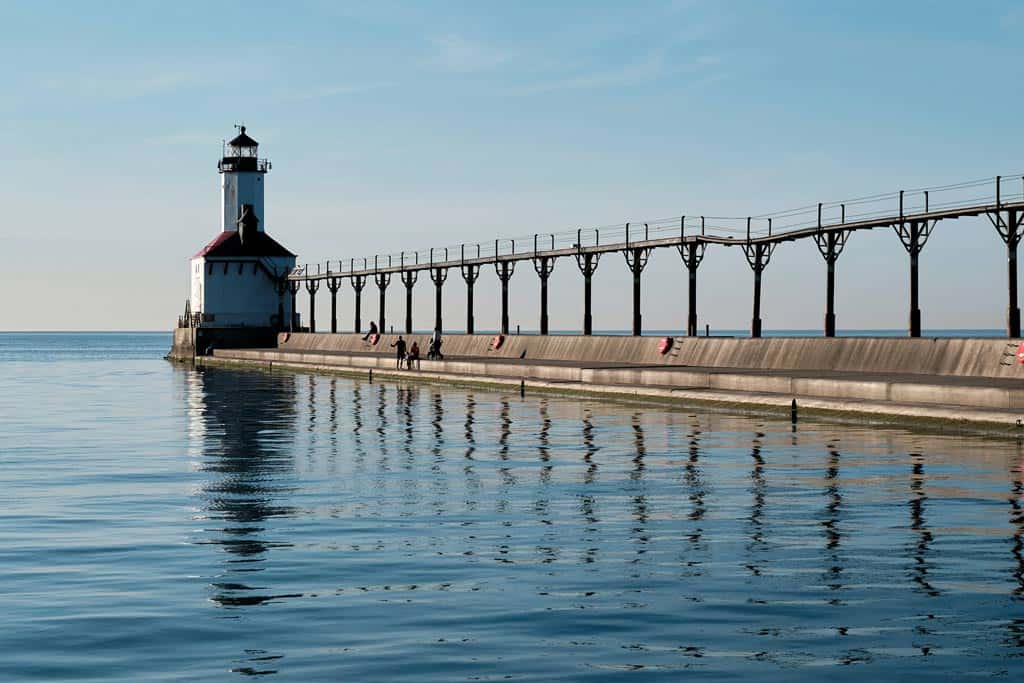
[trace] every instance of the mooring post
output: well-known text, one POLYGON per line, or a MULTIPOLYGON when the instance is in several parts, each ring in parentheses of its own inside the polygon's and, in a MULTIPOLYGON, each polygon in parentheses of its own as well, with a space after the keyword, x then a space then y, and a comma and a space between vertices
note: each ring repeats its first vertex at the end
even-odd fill
POLYGON ((996 210, 987 214, 1007 248, 1008 298, 1007 321, 1007 337, 1012 338, 1019 338, 1021 334, 1021 316, 1018 297, 1017 274, 1018 247, 1021 240, 1024 223, 1024 213, 1017 208, 1003 209, 1001 201, 1001 177, 997 176, 996 181, 996 210))
POLYGON ((354 299, 354 333, 361 333, 361 295, 366 283, 366 275, 354 275, 350 278, 350 282, 355 294, 354 299))
POLYGON ((909 256, 910 262, 910 294, 909 333, 910 337, 916 338, 921 336, 921 313, 919 303, 919 255, 926 243, 934 227, 937 223, 937 219, 929 221, 916 219, 906 220, 904 212, 904 191, 899 191, 899 221, 894 228, 909 256))
MULTIPOLYGON (((634 247, 627 249, 624 253, 628 266, 633 274, 633 309, 632 336, 641 336, 642 328, 641 301, 641 274, 647 263, 651 249, 634 247)), ((627 243, 628 241, 628 223, 627 225, 627 243)))
POLYGON ((315 296, 320 286, 320 282, 317 280, 307 280, 305 284, 306 289, 309 294, 309 307, 310 319, 309 328, 311 333, 316 333, 315 308, 315 296))
POLYGON ((509 313, 508 284, 510 279, 514 272, 515 261, 506 260, 495 262, 496 273, 501 281, 501 313, 500 334, 507 335, 509 331, 509 313))
POLYGON ((750 235, 750 217, 747 221, 747 240, 743 247, 746 258, 754 274, 753 313, 752 312, 751 338, 760 338, 762 334, 761 305, 761 283, 763 270, 768 265, 776 243, 770 242, 752 242, 750 235))
POLYGON ((331 334, 337 333, 337 294, 341 286, 342 279, 338 277, 331 277, 327 279, 327 286, 331 296, 331 334))
POLYGON ((548 279, 553 270, 555 259, 547 256, 533 257, 533 262, 534 268, 540 279, 540 335, 549 335, 548 304, 548 279))
POLYGON ((295 328, 299 326, 298 320, 297 301, 297 293, 303 284, 298 280, 291 280, 288 284, 290 295, 291 313, 290 317, 291 319, 289 329, 290 331, 294 332, 295 328))
POLYGON ((680 243, 677 248, 680 255, 688 271, 688 298, 687 335, 693 337, 698 336, 697 295, 697 270, 705 254, 706 244, 693 237, 690 241, 686 241, 684 233, 685 227, 685 215, 680 222, 680 243))
POLYGON ((447 277, 447 268, 437 267, 430 270, 430 275, 435 287, 435 318, 434 329, 438 331, 443 331, 442 304, 442 289, 447 277))
POLYGON ((404 270, 400 272, 400 277, 406 291, 405 322, 405 330, 406 334, 412 334, 412 329, 413 289, 418 277, 418 272, 414 270, 404 270))
POLYGON ((379 302, 378 329, 381 335, 385 333, 385 318, 386 296, 386 290, 390 283, 391 279, 391 272, 378 272, 374 274, 374 278, 379 291, 379 302))
POLYGON ((581 242, 581 231, 578 232, 575 258, 579 269, 584 277, 584 301, 583 334, 587 336, 592 335, 592 277, 598 265, 600 257, 600 252, 583 252, 581 242))

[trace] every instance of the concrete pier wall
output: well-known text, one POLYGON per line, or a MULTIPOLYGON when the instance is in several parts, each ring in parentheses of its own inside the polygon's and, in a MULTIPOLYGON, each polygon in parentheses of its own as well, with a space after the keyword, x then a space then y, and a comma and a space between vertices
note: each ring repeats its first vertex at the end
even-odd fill
MULTIPOLYGON (((605 367, 610 364, 755 370, 764 372, 781 371, 834 371, 878 375, 905 374, 987 378, 1024 379, 1024 365, 1016 361, 1016 353, 1020 340, 995 339, 859 338, 770 338, 756 339, 675 337, 672 350, 665 354, 659 352, 661 338, 614 336, 508 336, 499 350, 491 349, 491 335, 445 335, 443 350, 446 356, 466 357, 484 362, 488 359, 525 359, 537 362, 564 362, 605 367)), ((377 346, 371 346, 355 334, 312 334, 295 333, 278 335, 278 350, 292 352, 338 354, 377 354, 390 357, 394 352, 390 345, 398 335, 383 334, 377 346)), ((425 356, 428 336, 414 334, 406 338, 418 340, 425 356)))

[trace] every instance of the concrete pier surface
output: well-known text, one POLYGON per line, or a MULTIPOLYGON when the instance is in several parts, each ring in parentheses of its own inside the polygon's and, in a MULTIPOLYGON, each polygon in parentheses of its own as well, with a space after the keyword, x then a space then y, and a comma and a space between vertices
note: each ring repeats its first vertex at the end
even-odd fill
MULTIPOLYGON (((491 335, 445 335, 443 361, 422 361, 419 370, 397 369, 392 344, 398 335, 384 334, 374 346, 356 334, 304 334, 279 334, 277 348, 216 348, 198 362, 303 369, 385 377, 459 383, 479 383, 558 391, 689 402, 707 402, 738 407, 789 410, 795 398, 800 411, 847 414, 878 421, 925 420, 941 427, 1024 433, 1018 422, 1024 415, 1024 366, 1017 357, 1020 340, 936 338, 771 338, 757 339, 673 337, 665 351, 667 338, 608 336, 507 336, 496 350, 491 335)), ((412 334, 405 339, 418 341, 425 355, 429 335, 412 334)))

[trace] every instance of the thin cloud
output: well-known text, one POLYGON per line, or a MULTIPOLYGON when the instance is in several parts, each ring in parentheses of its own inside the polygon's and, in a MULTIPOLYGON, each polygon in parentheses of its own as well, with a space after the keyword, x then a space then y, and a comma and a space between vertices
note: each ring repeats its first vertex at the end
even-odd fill
POLYGON ((619 68, 598 71, 542 82, 507 88, 503 92, 508 95, 529 95, 570 90, 633 86, 652 82, 683 73, 704 73, 720 64, 721 59, 714 55, 702 55, 682 64, 670 64, 664 54, 659 52, 650 54, 642 61, 629 64, 619 68))
POLYGON ((224 74, 224 70, 207 65, 202 67, 166 70, 155 68, 124 70, 120 71, 101 69, 75 74, 65 74, 40 80, 46 89, 62 91, 66 95, 87 99, 128 100, 198 88, 214 87, 222 83, 224 77, 213 74, 224 74))
POLYGON ((444 36, 431 39, 436 53, 427 61, 430 66, 446 71, 457 73, 471 73, 489 70, 497 67, 511 60, 512 54, 483 43, 470 40, 462 36, 454 34, 449 34, 444 36))
POLYGON ((392 82, 377 82, 375 83, 326 85, 313 87, 306 89, 297 89, 278 92, 274 99, 280 101, 303 101, 347 95, 357 94, 397 86, 392 82))

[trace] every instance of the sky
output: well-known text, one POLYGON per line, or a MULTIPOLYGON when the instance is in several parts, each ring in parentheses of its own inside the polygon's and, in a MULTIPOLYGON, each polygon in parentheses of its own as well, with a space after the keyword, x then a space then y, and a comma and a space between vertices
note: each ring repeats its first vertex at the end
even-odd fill
MULTIPOLYGON (((274 166, 267 179, 265 227, 306 263, 685 215, 749 215, 878 193, 1024 172, 1021 113, 1024 108, 1024 1, 928 2, 837 1, 485 2, 102 3, 0 2, 0 242, 4 259, 0 282, 7 300, 0 330, 166 330, 173 326, 188 294, 188 258, 218 233, 220 143, 243 122, 274 166)), ((986 218, 940 222, 921 255, 921 292, 924 328, 1002 328, 1006 309, 1006 250, 986 218)), ((904 328, 907 320, 908 258, 891 229, 854 234, 836 266, 839 328, 904 328)), ((780 245, 764 273, 762 318, 766 329, 820 329, 824 312, 824 263, 811 241, 780 245)), ((699 272, 699 321, 716 329, 744 329, 750 325, 752 276, 740 249, 710 247, 699 272)), ((656 250, 644 275, 644 326, 653 329, 685 329, 686 273, 675 249, 656 250)), ((624 258, 604 257, 594 278, 594 328, 627 329, 631 321, 630 276, 624 258)), ((582 313, 582 278, 572 261, 558 261, 550 285, 552 329, 579 329, 582 313)), ((537 328, 538 276, 524 263, 512 278, 511 324, 537 328)), ((498 322, 498 279, 484 271, 476 290, 478 328, 495 328, 498 322)), ((465 287, 454 272, 446 285, 445 318, 452 328, 464 323, 465 287)), ((432 327, 433 291, 425 277, 415 291, 415 325, 432 327)), ((404 320, 404 291, 395 281, 388 293, 389 322, 404 320)), ((351 324, 352 290, 342 290, 338 307, 342 328, 351 324)), ((374 310, 376 293, 366 290, 363 310, 374 310)), ((318 320, 327 320, 327 296, 320 295, 318 320)))

